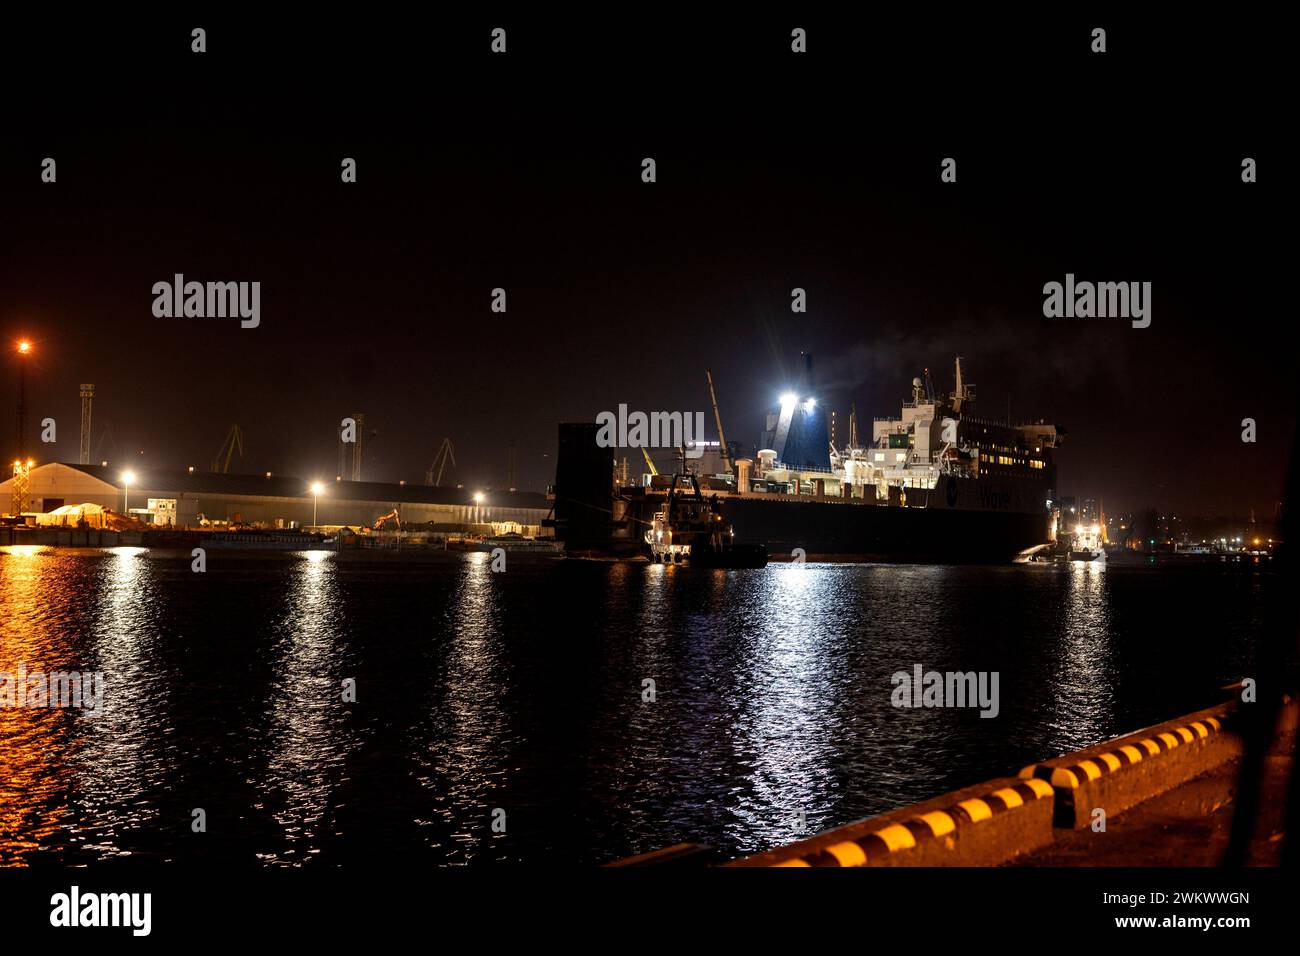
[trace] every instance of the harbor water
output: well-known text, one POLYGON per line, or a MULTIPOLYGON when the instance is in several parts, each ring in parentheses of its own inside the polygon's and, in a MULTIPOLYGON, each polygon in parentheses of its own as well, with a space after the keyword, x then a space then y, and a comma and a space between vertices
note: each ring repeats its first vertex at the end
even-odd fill
POLYGON ((209 556, 205 573, 192 572, 190 558, 135 549, 0 548, 0 671, 102 673, 101 708, 0 707, 0 864, 162 860, 324 867, 402 858, 434 865, 603 862, 683 841, 707 843, 729 858, 926 798, 1219 701, 1222 686, 1252 673, 1255 640, 1282 598, 1279 578, 1266 569, 1214 563, 963 566, 786 564, 736 571, 593 562, 514 560, 498 574, 484 552, 433 563, 348 563, 329 553, 209 556), (984 718, 976 707, 899 707, 892 675, 922 670, 997 673, 997 714, 984 718))

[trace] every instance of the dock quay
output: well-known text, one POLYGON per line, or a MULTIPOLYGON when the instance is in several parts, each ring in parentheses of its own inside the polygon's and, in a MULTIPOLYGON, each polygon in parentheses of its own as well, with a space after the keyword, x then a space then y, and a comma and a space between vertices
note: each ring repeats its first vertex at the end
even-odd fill
MULTIPOLYGON (((616 861, 610 866, 845 867, 1125 866, 1218 865, 1226 861, 1245 749, 1243 708, 1258 706, 1233 700, 1072 753, 1030 764, 1013 776, 999 777, 760 853, 730 861, 717 861, 708 846, 686 843, 616 861)), ((1284 841, 1287 788, 1292 775, 1300 703, 1292 696, 1281 707, 1262 762, 1259 808, 1243 859, 1248 865, 1278 866, 1284 841)))

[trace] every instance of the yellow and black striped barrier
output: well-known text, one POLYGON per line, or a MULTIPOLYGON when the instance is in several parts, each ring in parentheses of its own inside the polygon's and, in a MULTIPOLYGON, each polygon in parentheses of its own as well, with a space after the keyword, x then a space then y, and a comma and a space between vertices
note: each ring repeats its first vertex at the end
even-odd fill
POLYGON ((1003 778, 971 787, 924 803, 830 831, 817 837, 728 864, 734 866, 832 867, 885 866, 989 865, 1049 843, 1052 837, 1052 786, 1040 779, 1003 778))
POLYGON ((1099 808, 1109 817, 1198 776, 1241 753, 1241 741, 1237 735, 1224 732, 1236 708, 1232 701, 1082 751, 1027 766, 1020 771, 1020 778, 1047 781, 1055 791, 1056 826, 1079 828, 1091 824, 1099 808))

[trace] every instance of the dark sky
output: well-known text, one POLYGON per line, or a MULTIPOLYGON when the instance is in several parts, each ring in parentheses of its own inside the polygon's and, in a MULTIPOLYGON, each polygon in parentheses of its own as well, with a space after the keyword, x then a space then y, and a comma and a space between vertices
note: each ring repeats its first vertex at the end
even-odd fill
MULTIPOLYGON (((555 425, 610 409, 708 410, 704 368, 712 368, 729 439, 756 443, 766 409, 794 379, 800 350, 813 352, 824 402, 865 417, 895 415, 913 376, 928 365, 946 390, 959 353, 986 416, 1052 419, 1067 427, 1059 493, 1104 497, 1109 511, 1152 505, 1191 512, 1271 515, 1284 478, 1296 416, 1295 354, 1277 293, 1289 277, 1275 234, 1285 168, 1275 145, 1281 120, 1270 52, 1249 35, 1108 20, 1108 53, 1088 53, 1091 20, 842 22, 830 16, 706 20, 646 13, 646 21, 496 19, 308 26, 208 20, 208 54, 189 53, 190 22, 35 24, 6 36, 4 79, 10 109, 0 136, 0 337, 37 343, 29 379, 29 435, 47 415, 59 421, 58 449, 40 458, 77 459, 79 381, 96 383, 96 456, 124 466, 207 467, 232 422, 247 436, 242 470, 333 477, 338 420, 360 409, 377 432, 367 478, 419 481, 445 435, 456 444, 459 482, 503 486, 508 442, 517 443, 521 487, 540 489, 553 480, 555 425), (1069 273, 1095 281, 1152 281, 1153 325, 1138 331, 1121 319, 1044 320, 1041 286, 1069 273), (189 279, 262 282, 262 326, 244 331, 234 319, 154 318, 151 285, 180 272, 189 279), (510 52, 491 57, 488 32, 505 25, 510 52), (809 54, 789 54, 789 30, 809 29, 809 54), (342 156, 358 159, 358 184, 338 181, 342 156), (1241 157, 1259 160, 1260 183, 1240 182, 1241 157), (790 313, 790 289, 807 289, 808 314, 790 313), (1258 419, 1258 444, 1240 442, 1242 417, 1258 419), (958 183, 939 182, 939 161, 957 158, 958 183), (42 157, 58 160, 58 183, 39 182, 42 157), (508 290, 508 314, 488 310, 494 286, 508 290), (644 156, 657 159, 658 183, 639 181, 644 156)), ((0 383, 5 449, 15 444, 13 353, 0 383)))

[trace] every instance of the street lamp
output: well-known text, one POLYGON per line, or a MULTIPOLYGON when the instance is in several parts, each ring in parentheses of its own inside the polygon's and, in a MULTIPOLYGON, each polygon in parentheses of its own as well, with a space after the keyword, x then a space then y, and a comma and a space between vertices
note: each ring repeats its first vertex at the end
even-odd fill
POLYGON ((26 376, 27 356, 31 353, 32 347, 30 342, 26 340, 20 340, 17 344, 17 350, 19 357, 18 422, 18 451, 20 456, 25 454, 27 450, 25 446, 26 396, 26 376))
POLYGON ((322 482, 313 482, 309 489, 313 495, 313 519, 312 526, 316 528, 317 522, 317 499, 324 489, 322 482))
POLYGON ((123 515, 129 514, 129 486, 135 479, 134 473, 130 471, 126 471, 121 475, 124 486, 124 504, 123 515))

